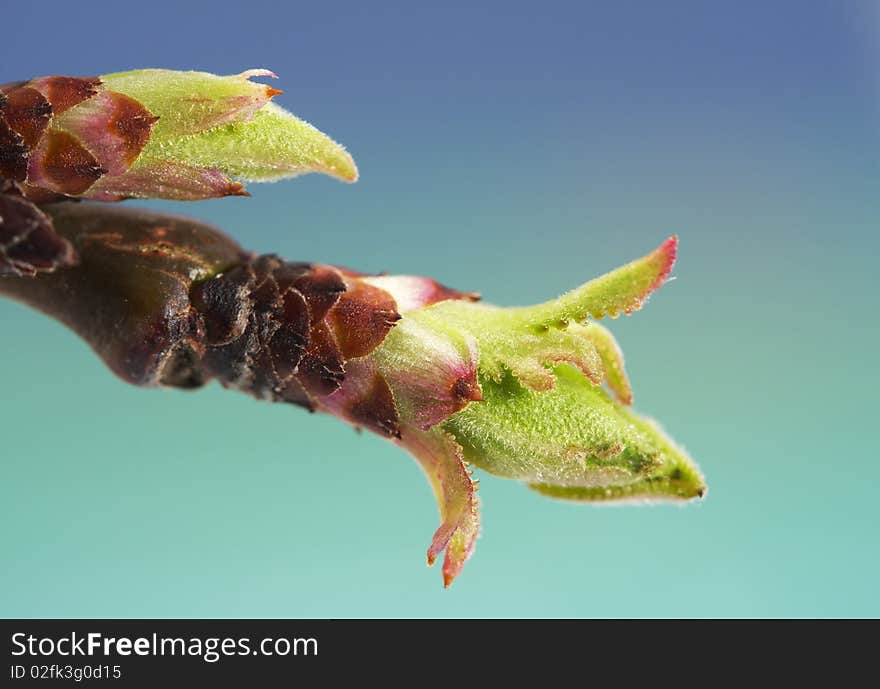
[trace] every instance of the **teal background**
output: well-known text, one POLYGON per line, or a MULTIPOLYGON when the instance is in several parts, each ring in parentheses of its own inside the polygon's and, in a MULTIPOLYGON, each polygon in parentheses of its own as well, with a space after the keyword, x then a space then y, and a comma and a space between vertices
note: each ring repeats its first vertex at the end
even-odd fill
POLYGON ((493 476, 482 479, 483 533, 473 557, 451 589, 443 591, 439 569, 427 570, 423 555, 439 519, 430 489, 415 463, 392 445, 326 418, 210 387, 194 393, 130 388, 110 375, 82 342, 55 323, 8 300, 0 303, 0 615, 29 617, 838 616, 880 616, 878 385, 877 257, 880 252, 880 3, 830 2, 455 3, 418 7, 411 3, 151 3, 133 9, 114 4, 20 3, 4 14, 0 56, 0 82, 53 73, 86 75, 152 65, 230 73, 264 65, 280 73, 281 103, 348 145, 363 174, 354 187, 316 176, 252 189, 253 196, 186 205, 148 203, 217 222, 254 250, 372 270, 426 274, 506 306, 542 301, 650 250, 672 232, 682 239, 675 277, 640 313, 610 323, 627 356, 638 409, 657 417, 696 458, 709 481, 708 499, 685 507, 596 507, 555 502, 493 476))

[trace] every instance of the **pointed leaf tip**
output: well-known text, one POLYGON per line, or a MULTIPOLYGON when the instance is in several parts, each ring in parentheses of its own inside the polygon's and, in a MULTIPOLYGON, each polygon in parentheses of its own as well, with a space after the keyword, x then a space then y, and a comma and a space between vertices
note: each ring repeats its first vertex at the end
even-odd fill
POLYGON ((521 317, 538 329, 546 329, 568 322, 584 322, 590 317, 598 320, 607 316, 614 318, 623 313, 628 315, 640 308, 649 296, 666 281, 674 265, 677 253, 678 237, 673 235, 664 241, 657 249, 643 257, 586 283, 554 300, 532 307, 525 307, 518 310, 521 317))
POLYGON ((666 239, 657 249, 643 257, 587 283, 580 288, 559 299, 565 299, 570 296, 583 300, 583 306, 594 318, 599 319, 607 315, 615 318, 622 312, 628 315, 640 308, 651 294, 664 284, 672 270, 677 256, 678 237, 674 235, 666 239))
POLYGON ((478 502, 475 483, 461 457, 461 448, 451 436, 437 429, 425 432, 413 427, 404 427, 401 445, 411 452, 422 467, 431 484, 438 502, 442 522, 435 532, 427 552, 427 565, 432 565, 445 550, 442 572, 444 587, 448 587, 461 571, 473 551, 479 528, 478 502))
POLYGON ((656 249, 654 253, 657 257, 660 264, 662 266, 657 278, 648 290, 648 294, 659 289, 667 279, 675 264, 677 255, 679 239, 677 235, 673 235, 668 238, 656 249))

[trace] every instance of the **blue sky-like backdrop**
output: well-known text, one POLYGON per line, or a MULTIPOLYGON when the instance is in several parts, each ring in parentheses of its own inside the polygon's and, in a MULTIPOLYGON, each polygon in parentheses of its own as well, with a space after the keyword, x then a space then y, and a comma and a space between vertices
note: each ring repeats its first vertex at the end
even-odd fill
POLYGON ((145 3, 18 3, 4 12, 0 38, 0 83, 45 74, 93 75, 145 66, 229 73, 265 66, 279 73, 280 103, 347 145, 360 166, 362 180, 350 187, 319 175, 250 189, 254 196, 192 204, 148 203, 217 223, 254 250, 378 271, 426 274, 504 305, 540 302, 648 251, 673 232, 682 240, 675 278, 636 315, 610 323, 627 357, 637 408, 658 418, 698 461, 709 482, 708 499, 688 506, 598 508, 550 501, 514 483, 486 476, 481 483, 483 534, 462 576, 444 592, 439 572, 425 567, 424 554, 438 520, 431 490, 414 461, 384 441, 296 408, 264 404, 214 386, 195 392, 132 389, 113 377, 83 343, 61 326, 8 300, 0 303, 0 615, 28 617, 743 616, 880 616, 878 385, 877 263, 880 249, 880 3, 875 1, 332 3, 153 2, 145 3))

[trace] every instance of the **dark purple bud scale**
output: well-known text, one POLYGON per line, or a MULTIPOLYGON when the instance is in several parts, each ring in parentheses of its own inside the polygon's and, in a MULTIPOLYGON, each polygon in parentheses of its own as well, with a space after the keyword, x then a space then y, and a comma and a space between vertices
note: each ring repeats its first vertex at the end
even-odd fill
POLYGON ((0 276, 9 275, 32 276, 41 271, 50 271, 64 265, 75 263, 76 255, 70 242, 55 233, 50 218, 32 203, 13 193, 3 193, 0 188, 0 276))

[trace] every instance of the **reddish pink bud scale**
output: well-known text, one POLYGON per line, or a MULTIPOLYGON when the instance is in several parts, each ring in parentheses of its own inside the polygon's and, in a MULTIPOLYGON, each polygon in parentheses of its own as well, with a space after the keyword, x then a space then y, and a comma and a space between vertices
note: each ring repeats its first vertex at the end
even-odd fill
POLYGON ((51 105, 53 113, 57 116, 93 96, 97 93, 102 81, 98 78, 83 78, 59 76, 52 76, 33 79, 28 83, 31 87, 41 92, 51 105))
POLYGON ((218 170, 194 168, 185 164, 169 162, 161 162, 144 169, 133 168, 118 176, 104 176, 95 183, 89 191, 89 198, 101 201, 118 201, 130 198, 149 198, 158 197, 179 200, 195 200, 227 196, 249 196, 242 183, 232 181, 228 176, 218 170))
POLYGON ((400 438, 401 434, 397 407, 391 390, 387 383, 380 373, 376 372, 367 380, 361 395, 353 399, 350 405, 342 409, 343 417, 360 426, 364 426, 376 433, 383 436, 400 438))
POLYGON ((76 131, 80 141, 101 163, 109 175, 122 175, 135 161, 148 140, 153 126, 158 120, 133 99, 122 94, 102 91, 63 118, 66 131, 76 131))
POLYGON ((398 309, 402 313, 431 305, 442 301, 456 300, 479 301, 479 295, 472 292, 464 292, 447 287, 432 279, 419 276, 395 275, 366 276, 357 274, 366 278, 366 282, 389 292, 396 300, 398 309))
POLYGON ((20 86, 6 91, 7 101, 2 110, 2 115, 11 129, 19 135, 23 144, 30 149, 37 143, 49 124, 52 114, 52 108, 48 101, 38 90, 25 86, 20 86))
POLYGON ((32 151, 28 165, 27 184, 64 195, 79 195, 89 189, 106 171, 97 160, 78 140, 68 133, 59 131, 51 131, 42 137, 37 147, 32 151))
POLYGON ((382 342, 389 331, 400 318, 394 298, 386 291, 356 279, 347 279, 347 291, 341 295, 337 303, 328 315, 330 324, 334 331, 342 354, 347 358, 355 358, 365 356, 375 349, 382 342))

